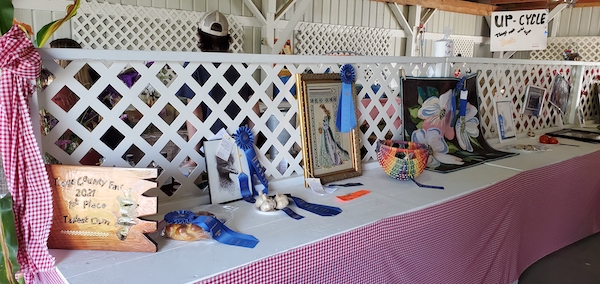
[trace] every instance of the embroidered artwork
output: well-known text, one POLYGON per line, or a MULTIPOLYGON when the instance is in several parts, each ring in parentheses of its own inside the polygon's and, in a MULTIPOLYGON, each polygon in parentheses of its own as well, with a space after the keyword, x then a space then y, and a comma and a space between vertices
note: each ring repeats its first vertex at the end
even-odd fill
POLYGON ((492 148, 483 137, 480 127, 479 105, 477 91, 476 73, 463 80, 459 78, 427 78, 407 77, 405 81, 401 79, 404 109, 405 140, 426 144, 431 148, 427 166, 429 170, 446 173, 498 159, 513 156, 518 154, 498 151, 492 148), (460 94, 461 89, 468 91, 467 102, 462 105, 461 111, 460 94))

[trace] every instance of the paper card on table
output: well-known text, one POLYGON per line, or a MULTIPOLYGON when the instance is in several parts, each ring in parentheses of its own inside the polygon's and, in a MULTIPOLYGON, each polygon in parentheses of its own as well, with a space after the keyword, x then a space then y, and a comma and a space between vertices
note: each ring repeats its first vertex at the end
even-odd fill
POLYGON ((359 197, 367 194, 371 192, 370 190, 363 190, 365 189, 361 190, 344 195, 340 196, 335 196, 339 199, 345 201, 347 201, 355 199, 359 197))
POLYGON ((332 192, 327 192, 321 183, 321 182, 320 178, 306 178, 305 180, 306 182, 313 191, 318 194, 327 194, 332 192))

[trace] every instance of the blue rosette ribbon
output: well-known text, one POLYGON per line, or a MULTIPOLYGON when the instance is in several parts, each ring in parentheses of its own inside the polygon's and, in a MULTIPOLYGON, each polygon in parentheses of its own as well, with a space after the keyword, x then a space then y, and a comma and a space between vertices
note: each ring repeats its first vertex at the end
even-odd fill
MULTIPOLYGON (((249 165, 250 173, 251 180, 254 181, 255 175, 263 186, 264 186, 263 193, 268 194, 268 180, 265 174, 265 171, 263 167, 260 163, 254 149, 254 138, 252 133, 250 129, 246 126, 242 126, 236 131, 235 135, 235 141, 237 146, 244 151, 249 165)), ((253 192, 249 193, 251 198, 254 195, 258 195, 258 193, 254 187, 254 182, 251 182, 252 191, 253 192)), ((242 196, 246 199, 243 192, 242 191, 242 196)))
POLYGON ((198 216, 197 218, 193 212, 186 210, 178 210, 167 213, 164 217, 164 219, 167 223, 174 224, 187 224, 191 223, 197 225, 206 231, 211 233, 213 238, 218 242, 230 245, 253 248, 258 244, 259 240, 251 235, 239 233, 232 230, 223 224, 222 222, 215 218, 208 216, 198 216))
POLYGON ((340 72, 340 78, 342 82, 342 86, 340 94, 339 103, 337 110, 336 121, 336 125, 337 129, 341 132, 349 132, 353 130, 356 126, 357 122, 354 104, 353 95, 352 85, 355 79, 355 74, 354 69, 351 64, 346 64, 341 67, 340 72))

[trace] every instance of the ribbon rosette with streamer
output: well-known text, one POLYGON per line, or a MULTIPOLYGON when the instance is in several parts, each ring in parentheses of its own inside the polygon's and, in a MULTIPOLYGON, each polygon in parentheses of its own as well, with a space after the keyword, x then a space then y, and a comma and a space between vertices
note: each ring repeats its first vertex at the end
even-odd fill
POLYGON ((340 72, 340 78, 342 82, 342 86, 340 94, 339 105, 337 110, 336 123, 337 128, 341 132, 349 132, 356 127, 356 117, 353 98, 353 94, 352 85, 355 79, 355 74, 354 69, 351 64, 346 64, 341 67, 340 72))
MULTIPOLYGON (((250 129, 246 126, 242 126, 236 131, 235 136, 235 141, 237 146, 244 151, 249 165, 250 173, 251 180, 253 181, 255 176, 259 179, 260 183, 264 186, 263 192, 268 195, 268 180, 265 174, 264 169, 260 163, 254 149, 254 138, 252 133, 250 129)), ((254 182, 251 182, 252 192, 248 189, 241 188, 242 193, 242 197, 246 200, 250 202, 249 200, 253 199, 252 196, 259 194, 254 187, 254 182)))
POLYGON ((198 216, 197 218, 193 212, 186 210, 180 210, 167 213, 164 217, 165 221, 170 224, 189 224, 191 223, 197 225, 206 231, 211 233, 214 239, 221 243, 238 246, 253 248, 258 244, 259 240, 253 236, 236 232, 230 229, 217 219, 209 216, 198 216))

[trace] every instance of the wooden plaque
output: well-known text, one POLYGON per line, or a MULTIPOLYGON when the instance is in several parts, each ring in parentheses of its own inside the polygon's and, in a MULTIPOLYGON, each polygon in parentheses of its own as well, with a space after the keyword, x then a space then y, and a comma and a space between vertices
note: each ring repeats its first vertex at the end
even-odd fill
POLYGON ((48 247, 61 249, 102 250, 147 252, 157 252, 157 245, 145 234, 157 231, 157 222, 142 220, 138 217, 157 213, 157 197, 142 196, 144 192, 157 186, 156 182, 145 180, 157 177, 157 169, 120 168, 112 167, 59 165, 47 165, 50 183, 53 188, 53 201, 54 211, 53 220, 48 241, 48 247))

